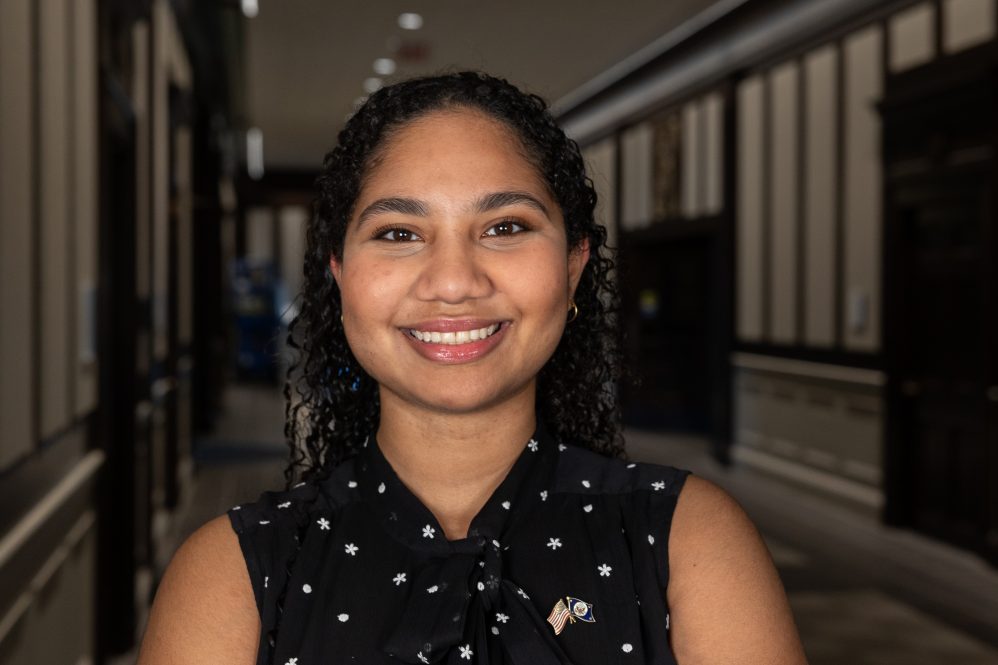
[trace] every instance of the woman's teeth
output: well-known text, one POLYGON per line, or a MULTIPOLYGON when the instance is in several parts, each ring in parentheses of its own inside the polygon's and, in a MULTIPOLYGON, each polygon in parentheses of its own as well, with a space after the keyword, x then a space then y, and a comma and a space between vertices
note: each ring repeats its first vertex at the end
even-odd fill
POLYGON ((500 326, 499 324, 492 324, 492 325, 478 329, 450 332, 426 331, 421 331, 413 329, 409 329, 409 334, 419 340, 424 342, 448 345, 459 345, 487 338, 496 332, 500 326))

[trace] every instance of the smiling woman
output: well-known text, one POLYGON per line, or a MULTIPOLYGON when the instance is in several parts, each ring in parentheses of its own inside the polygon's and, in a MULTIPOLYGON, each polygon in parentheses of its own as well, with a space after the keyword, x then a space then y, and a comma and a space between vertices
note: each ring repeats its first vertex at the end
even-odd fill
POLYGON ((801 664, 805 661, 780 583, 760 538, 739 507, 718 488, 674 468, 625 462, 614 390, 619 376, 615 315, 604 229, 593 218, 595 198, 576 145, 555 125, 542 101, 483 73, 461 73, 400 83, 377 91, 350 121, 324 163, 314 217, 309 226, 302 305, 289 337, 300 358, 289 372, 286 434, 292 452, 286 492, 272 492, 206 525, 187 541, 169 567, 154 606, 139 663, 208 662, 276 664, 473 662, 494 664, 679 663, 801 664))

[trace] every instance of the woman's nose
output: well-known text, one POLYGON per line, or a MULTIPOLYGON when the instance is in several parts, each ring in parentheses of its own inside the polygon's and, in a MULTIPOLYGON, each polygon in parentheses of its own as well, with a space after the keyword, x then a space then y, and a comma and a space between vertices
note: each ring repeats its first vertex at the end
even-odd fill
POLYGON ((417 287, 417 297, 423 300, 444 302, 454 304, 467 300, 487 297, 492 291, 493 285, 488 275, 478 247, 467 239, 455 237, 437 238, 427 256, 427 260, 422 269, 417 287))

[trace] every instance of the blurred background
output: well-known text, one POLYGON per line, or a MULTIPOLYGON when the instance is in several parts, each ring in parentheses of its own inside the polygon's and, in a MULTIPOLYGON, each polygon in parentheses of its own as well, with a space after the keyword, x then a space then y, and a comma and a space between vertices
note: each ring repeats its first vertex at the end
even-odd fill
POLYGON ((587 158, 619 266, 628 367, 640 382, 621 386, 631 457, 693 469, 730 490, 759 525, 781 572, 812 664, 998 664, 998 105, 998 0, 675 0, 499 2, 456 0, 0 0, 0 665, 131 663, 157 583, 178 543, 206 520, 283 483, 283 334, 294 313, 314 177, 345 119, 368 93, 402 77, 457 68, 482 68, 545 97, 587 158))

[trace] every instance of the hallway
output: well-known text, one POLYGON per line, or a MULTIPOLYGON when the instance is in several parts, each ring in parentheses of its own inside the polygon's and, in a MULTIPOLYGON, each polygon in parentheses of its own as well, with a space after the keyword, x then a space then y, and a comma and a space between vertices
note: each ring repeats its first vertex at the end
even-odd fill
MULTIPOLYGON (((909 532, 887 528, 837 505, 770 480, 743 467, 724 471, 706 452, 706 441, 631 430, 627 435, 629 455, 636 460, 684 467, 721 485, 737 498, 763 533, 785 584, 811 665, 992 665, 998 661, 998 573, 975 557, 909 532)), ((214 435, 197 441, 196 454, 199 466, 192 498, 177 521, 176 543, 206 521, 237 503, 254 500, 263 490, 283 485, 284 447, 282 441, 283 399, 279 392, 269 387, 234 385, 225 396, 225 409, 214 435)))

